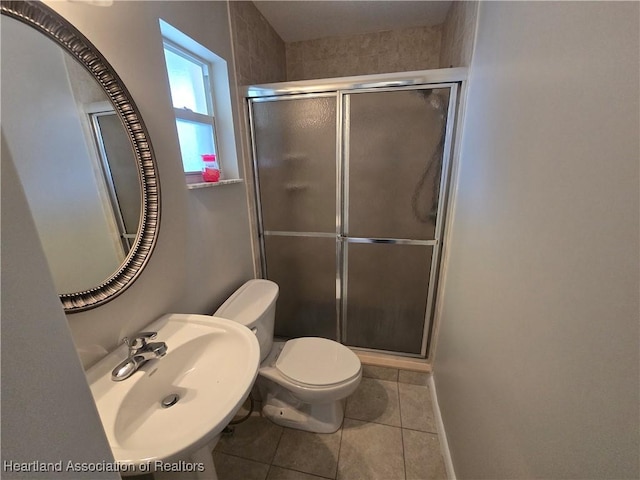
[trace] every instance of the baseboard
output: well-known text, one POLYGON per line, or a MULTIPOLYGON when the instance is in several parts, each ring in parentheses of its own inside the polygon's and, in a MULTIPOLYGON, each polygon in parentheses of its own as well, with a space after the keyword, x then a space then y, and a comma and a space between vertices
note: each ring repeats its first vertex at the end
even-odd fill
POLYGON ((452 461, 447 438, 438 402, 436 389, 433 375, 430 375, 428 380, 430 393, 432 401, 436 426, 443 458, 445 465, 448 480, 456 480, 456 477, 452 461))

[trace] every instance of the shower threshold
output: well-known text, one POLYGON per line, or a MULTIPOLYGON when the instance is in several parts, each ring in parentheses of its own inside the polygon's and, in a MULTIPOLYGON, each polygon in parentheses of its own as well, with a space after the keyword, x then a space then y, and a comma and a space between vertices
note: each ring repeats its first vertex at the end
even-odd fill
POLYGON ((375 352, 352 347, 349 347, 359 358, 362 364, 367 365, 402 369, 427 373, 431 373, 432 369, 431 364, 427 359, 418 358, 414 358, 388 353, 375 352))

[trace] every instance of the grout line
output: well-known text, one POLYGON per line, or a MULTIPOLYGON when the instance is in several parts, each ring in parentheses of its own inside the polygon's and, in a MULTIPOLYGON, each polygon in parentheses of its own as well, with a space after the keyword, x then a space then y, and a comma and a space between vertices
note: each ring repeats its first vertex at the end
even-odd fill
MULTIPOLYGON (((405 430, 408 430, 422 433, 426 433, 436 435, 440 434, 438 432, 438 431, 421 430, 415 428, 405 427, 401 427, 405 430)), ((437 430, 437 428, 435 429, 437 430)))
MULTIPOLYGON (((340 439, 339 443, 338 456, 336 462, 336 468, 335 473, 333 478, 337 480, 339 464, 342 444, 342 440, 344 431, 344 422, 345 418, 343 416, 343 420, 342 423, 340 427, 340 439)), ((345 411, 346 409, 346 400, 345 402, 345 411)))
MULTIPOLYGON (((397 425, 394 425, 367 420, 357 419, 359 418, 348 417, 344 417, 357 422, 366 423, 367 423, 394 428, 399 429, 403 429, 403 428, 411 430, 414 430, 397 425)), ((423 432, 426 433, 433 433, 431 432, 423 432)))
POLYGON ((404 428, 401 428, 401 436, 402 450, 403 458, 404 476, 405 480, 407 480, 407 461, 405 453, 404 434, 404 428))
POLYGON ((327 477, 320 475, 318 475, 307 472, 291 467, 284 467, 272 464, 270 467, 271 469, 271 466, 282 469, 292 471, 316 478, 326 480, 335 480, 335 477, 327 477))
POLYGON ((402 409, 400 395, 399 389, 398 382, 396 382, 396 390, 398 401, 398 410, 400 422, 400 428, 403 428, 402 415, 402 409))
MULTIPOLYGON (((345 421, 348 417, 347 418, 345 414, 342 423, 340 427, 340 440, 339 444, 338 455, 336 465, 336 470, 335 477, 333 478, 337 479, 338 471, 339 469, 341 452, 343 436, 344 432, 344 427, 345 421)), ((347 403, 349 399, 348 396, 345 400, 344 409, 344 410, 346 414, 347 407, 347 403)))
POLYGON ((271 458, 270 465, 273 465, 273 463, 277 454, 278 449, 280 445, 284 432, 287 427, 280 427, 282 428, 281 433, 278 439, 278 441, 276 447, 274 451, 273 457, 271 458))
MULTIPOLYGON (((405 450, 404 439, 403 427, 402 416, 402 410, 400 394, 399 389, 399 383, 400 382, 396 381, 396 391, 398 398, 398 409, 400 420, 400 429, 401 439, 402 451, 404 476, 405 480, 407 476, 407 470, 405 450)), ((398 380, 399 378, 399 371, 398 373, 398 380)))
POLYGON ((371 420, 365 420, 357 418, 351 417, 346 417, 345 415, 345 418, 365 423, 371 423, 379 425, 392 427, 395 428, 406 428, 399 425, 395 425, 384 423, 379 422, 371 420))

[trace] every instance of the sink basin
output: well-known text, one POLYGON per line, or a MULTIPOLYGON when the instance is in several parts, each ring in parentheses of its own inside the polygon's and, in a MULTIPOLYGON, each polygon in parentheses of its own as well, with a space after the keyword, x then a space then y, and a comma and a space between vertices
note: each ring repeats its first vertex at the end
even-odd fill
POLYGON ((254 333, 236 322, 212 316, 187 314, 167 314, 143 330, 159 332, 155 341, 166 343, 168 348, 166 356, 149 361, 125 381, 113 382, 110 373, 118 363, 127 357, 127 346, 122 346, 87 371, 88 381, 116 462, 137 472, 153 470, 154 462, 170 462, 183 458, 213 441, 233 417, 248 395, 256 377, 259 364, 259 345, 254 333), (172 406, 163 405, 163 400, 172 406))

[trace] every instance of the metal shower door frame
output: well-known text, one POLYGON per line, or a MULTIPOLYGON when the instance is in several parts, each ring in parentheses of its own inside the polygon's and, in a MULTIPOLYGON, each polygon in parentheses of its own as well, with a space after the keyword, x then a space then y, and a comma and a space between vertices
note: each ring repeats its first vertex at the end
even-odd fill
POLYGON ((409 357, 424 358, 428 357, 430 338, 433 330, 435 298, 439 271, 451 170, 453 135, 459 99, 460 84, 465 78, 464 68, 427 72, 410 72, 404 80, 399 80, 401 74, 371 76, 371 81, 352 82, 349 78, 333 83, 307 82, 297 82, 248 87, 245 92, 247 105, 251 146, 254 188, 260 252, 261 273, 264 278, 267 271, 264 236, 336 237, 336 340, 343 343, 346 336, 346 317, 348 302, 347 282, 348 278, 348 243, 377 243, 433 246, 420 354, 355 347, 354 349, 409 357), (446 121, 436 225, 434 240, 350 237, 344 234, 348 227, 349 185, 349 95, 364 93, 431 89, 448 88, 450 93, 446 121), (306 99, 316 97, 336 97, 336 225, 335 234, 324 232, 294 232, 264 231, 253 109, 253 103, 306 99))
POLYGON ((97 151, 100 168, 106 187, 113 216, 114 216, 120 239, 120 243, 123 249, 123 257, 125 257, 131 249, 136 237, 137 232, 131 233, 127 231, 126 225, 122 211, 122 206, 118 198, 115 181, 112 172, 100 122, 101 117, 113 116, 117 117, 117 113, 112 108, 105 111, 88 112, 88 114, 91 128, 97 151))
POLYGON ((361 347, 352 347, 358 350, 380 352, 410 357, 426 358, 433 325, 433 313, 444 227, 449 182, 453 135, 458 97, 459 84, 455 81, 446 83, 432 83, 407 86, 393 86, 377 88, 360 88, 339 90, 343 113, 342 150, 339 164, 342 171, 342 181, 339 185, 342 189, 342 231, 339 237, 343 244, 342 250, 341 289, 342 306, 338 322, 341 328, 341 341, 347 337, 348 279, 348 243, 358 243, 433 246, 424 321, 423 335, 420 354, 372 349, 361 347), (350 162, 348 149, 350 137, 350 96, 356 94, 407 91, 426 89, 449 89, 449 98, 445 128, 445 140, 443 148, 435 232, 434 240, 423 240, 396 238, 364 238, 347 235, 349 223, 349 170, 350 162))
POLYGON ((339 93, 335 91, 307 93, 292 93, 284 95, 257 97, 248 98, 247 106, 248 110, 249 132, 251 147, 255 202, 257 216, 260 257, 261 276, 265 279, 267 273, 265 236, 275 236, 321 238, 335 238, 336 246, 335 262, 336 280, 336 340, 341 343, 341 320, 340 316, 341 294, 340 280, 342 249, 342 245, 339 239, 339 234, 341 227, 341 201, 342 189, 340 188, 341 170, 340 158, 341 158, 342 143, 339 133, 342 129, 342 111, 339 93), (336 102, 336 147, 335 151, 336 167, 336 225, 334 233, 318 232, 269 231, 264 229, 262 210, 256 141, 255 136, 255 123, 252 105, 256 103, 299 100, 313 98, 327 98, 334 97, 336 102))

